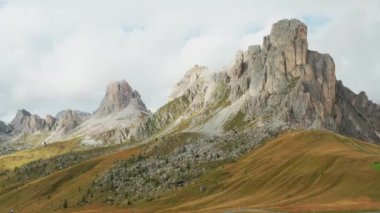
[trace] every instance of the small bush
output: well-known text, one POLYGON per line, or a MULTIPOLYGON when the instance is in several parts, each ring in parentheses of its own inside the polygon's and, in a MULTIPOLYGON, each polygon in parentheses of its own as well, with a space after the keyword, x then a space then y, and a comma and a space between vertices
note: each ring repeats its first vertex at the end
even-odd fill
POLYGON ((69 200, 65 199, 63 204, 63 208, 68 208, 68 201, 69 200))

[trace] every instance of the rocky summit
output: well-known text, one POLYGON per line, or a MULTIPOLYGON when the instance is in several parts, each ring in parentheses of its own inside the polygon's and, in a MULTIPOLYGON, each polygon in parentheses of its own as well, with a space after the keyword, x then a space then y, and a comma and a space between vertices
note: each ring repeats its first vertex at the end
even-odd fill
POLYGON ((139 109, 147 111, 145 104, 142 101, 138 92, 132 89, 128 83, 125 80, 114 82, 108 85, 105 96, 101 103, 99 107, 94 114, 101 116, 108 115, 114 112, 119 112, 124 109, 129 105, 131 101, 135 101, 139 109))

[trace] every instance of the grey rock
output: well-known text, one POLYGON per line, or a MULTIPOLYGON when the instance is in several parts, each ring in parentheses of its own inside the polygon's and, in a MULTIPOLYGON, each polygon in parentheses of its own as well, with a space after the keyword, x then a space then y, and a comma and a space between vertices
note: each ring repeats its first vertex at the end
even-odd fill
MULTIPOLYGON (((72 111, 79 116, 83 117, 87 117, 91 115, 90 113, 81 111, 79 110, 70 110, 72 111)), ((58 112, 55 117, 56 120, 60 120, 61 117, 66 113, 67 113, 68 110, 63 110, 59 112, 58 112)))
POLYGON ((37 115, 33 115, 31 114, 27 111, 23 109, 18 111, 15 117, 11 122, 11 126, 13 127, 13 134, 17 135, 18 134, 31 134, 44 129, 45 127, 45 120, 41 118, 37 115))
POLYGON ((60 113, 59 118, 57 124, 56 130, 60 132, 61 134, 65 134, 74 129, 78 126, 85 120, 90 116, 86 114, 78 111, 72 110, 65 110, 60 113))
MULTIPOLYGON (((12 136, 10 135, 13 130, 12 126, 3 122, 4 121, 0 121, 0 142, 5 141, 6 141, 12 136)), ((1 154, 1 150, 0 151, 0 156, 1 154)), ((0 148, 1 149, 1 146, 0 148)))
POLYGON ((132 89, 128 83, 124 80, 121 81, 115 82, 114 82, 108 85, 105 97, 103 99, 99 107, 95 112, 96 115, 104 116, 110 114, 114 112, 118 112, 126 108, 129 104, 132 99, 134 99, 138 100, 138 105, 139 109, 147 111, 145 104, 142 101, 140 95, 137 91, 132 89))
POLYGON ((11 133, 12 129, 13 130, 12 126, 7 124, 2 121, 0 121, 0 134, 7 134, 11 133))
POLYGON ((46 128, 48 128, 48 130, 52 130, 53 129, 56 122, 56 118, 55 118, 51 115, 46 115, 45 120, 46 128))

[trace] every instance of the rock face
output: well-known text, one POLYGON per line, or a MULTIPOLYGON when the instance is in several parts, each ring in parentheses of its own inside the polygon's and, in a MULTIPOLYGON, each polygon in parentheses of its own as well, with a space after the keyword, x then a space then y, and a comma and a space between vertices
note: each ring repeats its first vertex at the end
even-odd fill
POLYGON ((284 122, 288 126, 292 126, 302 128, 322 128, 335 129, 336 125, 333 120, 333 112, 335 100, 335 66, 333 60, 329 55, 307 50, 307 28, 304 24, 297 20, 283 20, 274 24, 270 35, 264 38, 264 41, 260 51, 258 47, 251 49, 244 53, 244 59, 242 63, 245 64, 247 70, 246 74, 237 79, 234 84, 242 85, 243 82, 250 81, 249 88, 243 87, 238 87, 246 97, 245 106, 240 109, 252 119, 263 116, 272 118, 272 124, 284 122))
POLYGON ((9 125, 8 125, 2 121, 0 121, 0 134, 7 134, 11 133, 12 129, 13 130, 11 126, 9 125))
POLYGON ((56 120, 60 120, 61 117, 69 111, 73 111, 71 112, 74 113, 81 117, 86 118, 84 117, 89 117, 91 114, 90 113, 77 110, 73 110, 69 109, 67 110, 63 110, 57 113, 55 117, 56 120))
POLYGON ((1 141, 5 141, 10 138, 10 133, 11 133, 13 129, 12 126, 7 124, 2 121, 0 121, 0 143, 1 141))
POLYGON ((45 124, 47 129, 49 130, 53 130, 54 126, 56 122, 56 118, 55 118, 51 115, 46 115, 45 120, 45 124))
POLYGON ((126 108, 130 103, 132 99, 138 100, 137 101, 139 109, 140 108, 147 111, 145 105, 141 100, 139 93, 131 88, 129 84, 124 80, 116 82, 114 82, 107 86, 106 94, 99 107, 96 111, 95 114, 101 116, 109 115, 110 114, 114 112, 118 112, 126 108))
POLYGON ((46 125, 46 121, 38 116, 39 115, 33 115, 31 114, 27 111, 23 109, 18 111, 15 117, 11 122, 11 125, 13 129, 12 133, 16 135, 19 134, 31 134, 44 129, 46 125))
POLYGON ((250 46, 247 51, 239 51, 230 67, 217 73, 210 73, 206 67, 197 66, 185 74, 184 78, 177 84, 170 98, 170 102, 159 110, 144 123, 140 125, 136 134, 140 138, 144 138, 143 132, 151 134, 164 131, 198 131, 216 134, 221 134, 234 128, 257 128, 272 132, 278 132, 288 129, 306 128, 331 130, 343 134, 373 142, 380 142, 379 134, 380 130, 380 111, 378 105, 368 100, 366 93, 355 94, 335 79, 335 65, 331 56, 308 50, 307 31, 307 26, 298 20, 281 20, 273 25, 270 35, 264 37, 263 44, 250 46), (147 130, 156 129, 152 132, 147 130))
POLYGON ((72 110, 66 110, 59 113, 57 126, 56 128, 61 134, 65 134, 72 130, 82 123, 85 120, 89 117, 89 114, 78 111, 72 110))
POLYGON ((208 69, 207 67, 195 65, 192 69, 189 70, 181 80, 181 81, 176 84, 175 88, 169 98, 169 102, 175 99, 184 95, 192 95, 190 94, 198 91, 199 89, 205 82, 205 80, 209 79, 209 77, 211 73, 208 69))
POLYGON ((338 131, 352 137, 357 137, 365 140, 369 138, 374 138, 373 142, 374 141, 379 142, 376 138, 380 137, 380 106, 376 104, 369 100, 365 92, 361 92, 357 95, 347 88, 343 86, 342 82, 338 80, 337 85, 337 90, 336 101, 338 106, 336 109, 336 121, 339 125, 338 127, 338 131))

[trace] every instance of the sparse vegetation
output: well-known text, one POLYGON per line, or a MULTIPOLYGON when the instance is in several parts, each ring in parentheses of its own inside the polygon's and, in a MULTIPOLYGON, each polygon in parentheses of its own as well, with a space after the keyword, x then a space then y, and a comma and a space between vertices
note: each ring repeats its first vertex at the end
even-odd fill
POLYGON ((34 180, 35 179, 46 176, 60 170, 62 170, 71 166, 92 158, 113 152, 122 148, 125 145, 121 144, 119 145, 112 146, 101 148, 95 148, 90 150, 86 150, 74 152, 74 151, 70 152, 50 158, 46 159, 40 159, 30 162, 19 167, 15 167, 13 173, 8 173, 9 177, 5 183, 9 185, 22 181, 34 180))
POLYGON ((245 115, 240 110, 235 116, 226 123, 224 128, 226 131, 233 130, 237 131, 240 130, 248 124, 249 122, 245 120, 245 115))

